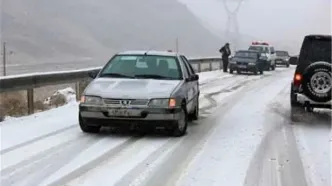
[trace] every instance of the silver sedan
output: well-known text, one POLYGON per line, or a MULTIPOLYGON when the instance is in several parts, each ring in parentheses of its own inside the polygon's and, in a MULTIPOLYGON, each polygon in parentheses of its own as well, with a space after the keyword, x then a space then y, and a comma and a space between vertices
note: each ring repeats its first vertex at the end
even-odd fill
POLYGON ((182 136, 186 133, 188 121, 197 119, 199 112, 199 92, 198 76, 185 56, 177 53, 156 51, 129 51, 116 54, 110 60, 102 69, 99 73, 89 75, 94 79, 87 87, 82 95, 79 107, 79 123, 83 132, 94 133, 99 132, 102 126, 129 127, 162 127, 167 130, 174 136, 182 136))

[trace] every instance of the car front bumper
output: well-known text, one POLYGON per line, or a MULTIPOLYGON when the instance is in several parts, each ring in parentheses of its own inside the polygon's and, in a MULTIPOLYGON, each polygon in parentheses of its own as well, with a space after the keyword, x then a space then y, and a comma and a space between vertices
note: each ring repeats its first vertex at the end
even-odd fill
POLYGON ((79 114, 82 119, 90 125, 108 125, 139 124, 164 125, 170 124, 176 122, 180 118, 180 114, 181 110, 180 108, 125 108, 110 108, 103 106, 95 106, 79 105, 79 114), (113 116, 109 114, 110 109, 123 109, 133 114, 129 116, 113 116))
POLYGON ((276 65, 285 65, 289 64, 289 61, 281 59, 277 59, 276 61, 276 65))
POLYGON ((245 65, 231 64, 230 67, 230 69, 236 70, 240 69, 238 70, 245 71, 254 71, 258 69, 257 65, 245 65))

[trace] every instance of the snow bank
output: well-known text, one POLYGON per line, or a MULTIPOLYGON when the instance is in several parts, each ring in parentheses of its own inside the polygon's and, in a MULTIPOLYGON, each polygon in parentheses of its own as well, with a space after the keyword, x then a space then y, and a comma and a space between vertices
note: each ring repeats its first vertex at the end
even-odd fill
POLYGON ((68 87, 67 88, 59 90, 56 91, 52 96, 47 98, 44 100, 44 104, 49 105, 51 104, 52 100, 54 97, 63 96, 65 98, 66 102, 67 103, 71 102, 75 102, 76 100, 76 92, 72 89, 74 88, 68 87))

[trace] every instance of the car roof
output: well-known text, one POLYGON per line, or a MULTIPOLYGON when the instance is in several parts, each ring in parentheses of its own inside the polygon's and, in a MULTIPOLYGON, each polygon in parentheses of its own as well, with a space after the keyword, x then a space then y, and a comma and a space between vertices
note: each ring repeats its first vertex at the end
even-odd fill
POLYGON ((259 51, 255 50, 239 50, 235 52, 248 52, 257 53, 261 53, 259 51))
POLYGON ((181 54, 174 52, 164 51, 148 50, 149 51, 145 50, 135 50, 131 51, 125 51, 117 53, 117 55, 153 55, 166 56, 170 56, 175 57, 179 55, 181 55, 181 54))
POLYGON ((327 35, 313 34, 309 34, 311 35, 306 35, 305 38, 317 38, 318 37, 327 39, 331 39, 331 35, 327 35))

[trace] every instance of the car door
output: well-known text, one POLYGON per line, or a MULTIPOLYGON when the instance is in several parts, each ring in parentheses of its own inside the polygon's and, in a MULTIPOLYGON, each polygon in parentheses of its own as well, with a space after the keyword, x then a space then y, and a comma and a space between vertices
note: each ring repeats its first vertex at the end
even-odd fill
POLYGON ((274 47, 271 46, 270 49, 271 61, 271 65, 275 65, 276 57, 276 53, 274 47))
MULTIPOLYGON (((198 91, 199 91, 198 87, 199 85, 198 80, 194 80, 196 81, 192 81, 188 82, 188 106, 190 109, 191 112, 195 107, 196 105, 195 99, 198 95, 198 91)), ((189 77, 193 77, 195 74, 195 72, 189 62, 185 56, 182 55, 180 56, 186 67, 186 70, 188 70, 189 77)))

